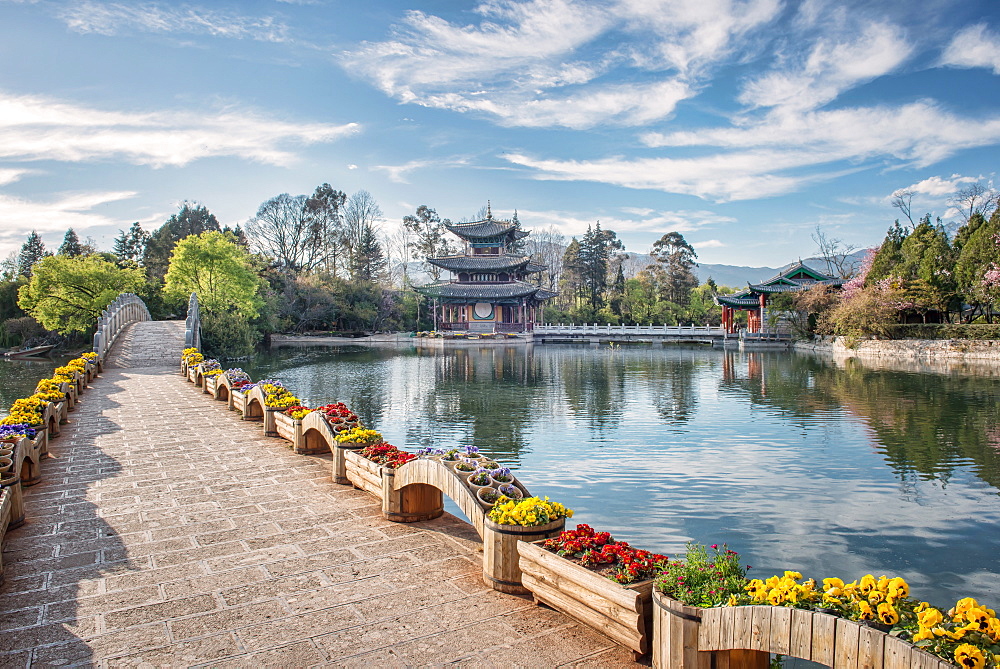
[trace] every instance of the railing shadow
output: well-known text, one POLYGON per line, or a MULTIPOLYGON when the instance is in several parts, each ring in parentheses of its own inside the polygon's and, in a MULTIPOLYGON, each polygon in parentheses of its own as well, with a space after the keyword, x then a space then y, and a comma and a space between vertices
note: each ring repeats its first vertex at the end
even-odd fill
MULTIPOLYGON (((121 386, 106 375, 100 377, 85 391, 59 436, 50 442, 49 457, 42 461, 42 480, 24 491, 25 523, 4 537, 4 580, 0 590, 0 666, 71 666, 92 664, 96 659, 89 640, 102 632, 96 613, 103 598, 103 578, 135 569, 123 540, 104 516, 108 512, 94 503, 94 483, 114 476, 122 470, 120 463, 102 450, 97 438, 122 431, 121 426, 106 416, 107 410, 122 406, 110 397, 121 386)), ((130 512, 138 519, 137 509, 130 512)))

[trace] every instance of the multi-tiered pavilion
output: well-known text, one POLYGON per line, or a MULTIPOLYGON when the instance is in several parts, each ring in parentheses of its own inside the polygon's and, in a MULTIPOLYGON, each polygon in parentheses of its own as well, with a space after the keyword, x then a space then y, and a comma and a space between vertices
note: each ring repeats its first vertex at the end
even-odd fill
POLYGON ((763 325, 766 321, 768 297, 773 294, 799 292, 821 285, 839 288, 846 281, 822 273, 805 265, 800 261, 791 265, 767 281, 756 284, 749 284, 747 289, 731 295, 718 295, 714 298, 716 303, 722 307, 722 324, 728 334, 735 333, 739 329, 735 319, 737 311, 747 311, 747 324, 746 331, 750 333, 761 333, 764 329, 763 325))
POLYGON ((463 254, 442 257, 428 258, 427 262, 450 272, 451 278, 416 288, 432 300, 437 328, 441 330, 514 333, 532 331, 534 324, 542 322, 542 302, 557 295, 527 280, 545 270, 546 266, 532 262, 529 256, 509 252, 530 233, 521 230, 515 221, 494 219, 489 208, 486 218, 480 221, 446 225, 447 229, 462 239, 464 245, 463 254))

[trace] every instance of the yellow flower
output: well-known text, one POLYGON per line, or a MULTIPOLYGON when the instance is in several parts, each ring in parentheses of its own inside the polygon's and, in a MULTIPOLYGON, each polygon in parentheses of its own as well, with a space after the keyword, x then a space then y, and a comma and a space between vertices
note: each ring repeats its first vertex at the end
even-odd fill
POLYGON ((943 620, 943 615, 938 609, 932 608, 927 608, 917 613, 918 624, 923 628, 932 628, 941 624, 943 620))
POLYGON ((860 583, 858 586, 858 590, 866 597, 875 588, 876 584, 875 578, 870 573, 861 578, 860 583))
POLYGON ((895 625, 899 620, 899 614, 891 604, 884 602, 877 606, 877 613, 879 621, 888 625, 895 625))
POLYGON ((784 574, 785 577, 795 580, 798 580, 802 579, 802 574, 798 572, 792 571, 785 571, 784 574))
POLYGON ((738 602, 737 596, 735 594, 731 595, 727 601, 726 606, 733 607, 733 606, 737 606, 738 602))
POLYGON ((971 669, 982 669, 985 665, 986 660, 981 650, 976 647, 966 643, 957 647, 954 653, 955 660, 959 666, 971 669))
POLYGON ((775 588, 770 591, 767 596, 767 600, 770 605, 775 606, 780 606, 784 601, 781 591, 775 588))
POLYGON ((874 616, 874 613, 869 603, 865 601, 859 601, 858 606, 859 620, 872 620, 874 616))

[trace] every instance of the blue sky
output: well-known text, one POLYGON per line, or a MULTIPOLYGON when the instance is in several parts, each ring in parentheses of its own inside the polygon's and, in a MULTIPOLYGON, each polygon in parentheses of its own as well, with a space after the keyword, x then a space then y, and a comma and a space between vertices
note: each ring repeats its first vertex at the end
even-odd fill
POLYGON ((155 229, 186 200, 203 203, 225 224, 242 223, 273 195, 308 193, 325 181, 347 193, 368 189, 385 212, 387 232, 422 203, 455 220, 473 216, 490 199, 497 215, 517 214, 528 229, 555 226, 568 236, 581 234, 590 222, 617 231, 630 251, 647 252, 655 238, 676 229, 692 242, 703 262, 776 266, 814 252, 813 229, 857 246, 876 245, 898 213, 889 203, 895 189, 911 188, 915 211, 957 220, 948 198, 970 182, 992 183, 1000 134, 1000 1, 593 0, 391 1, 304 0, 200 3, 0 0, 0 258, 17 249, 32 228, 53 248, 69 226, 105 247, 134 221, 155 229))

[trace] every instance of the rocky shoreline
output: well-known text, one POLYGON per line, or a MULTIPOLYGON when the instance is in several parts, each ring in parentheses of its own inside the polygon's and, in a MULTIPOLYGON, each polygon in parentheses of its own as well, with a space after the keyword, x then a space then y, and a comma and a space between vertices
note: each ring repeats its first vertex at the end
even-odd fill
POLYGON ((914 339, 898 340, 862 340, 853 349, 846 346, 842 338, 823 337, 810 341, 794 342, 793 350, 828 355, 839 361, 858 360, 869 366, 886 367, 908 371, 943 372, 1000 373, 1000 340, 918 340, 914 339))

